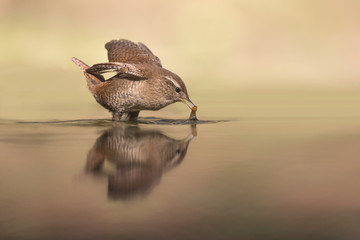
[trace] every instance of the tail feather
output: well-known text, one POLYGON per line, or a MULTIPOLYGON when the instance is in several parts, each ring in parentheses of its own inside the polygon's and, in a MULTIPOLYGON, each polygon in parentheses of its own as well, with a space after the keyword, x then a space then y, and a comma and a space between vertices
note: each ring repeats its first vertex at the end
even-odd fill
POLYGON ((103 76, 96 74, 90 74, 86 72, 86 68, 87 70, 89 67, 89 66, 80 60, 74 57, 73 56, 72 61, 83 71, 86 78, 87 84, 91 92, 95 91, 94 90, 94 87, 98 84, 104 81, 104 80, 103 76))
POLYGON ((80 60, 74 57, 73 56, 72 60, 81 70, 85 72, 85 70, 89 68, 89 66, 80 60))

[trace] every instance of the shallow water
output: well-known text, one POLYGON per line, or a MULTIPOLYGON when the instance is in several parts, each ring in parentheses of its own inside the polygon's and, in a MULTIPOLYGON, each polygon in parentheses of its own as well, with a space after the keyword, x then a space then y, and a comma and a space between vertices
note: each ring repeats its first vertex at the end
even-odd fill
POLYGON ((109 119, 87 119, 73 120, 51 121, 19 121, 16 123, 29 124, 40 124, 59 125, 86 126, 112 126, 125 123, 138 125, 139 124, 164 125, 190 125, 205 124, 225 122, 229 120, 206 120, 174 119, 161 118, 151 117, 141 117, 136 121, 127 121, 123 120, 118 123, 113 121, 109 119))
MULTIPOLYGON (((360 127, 357 118, 253 118, 203 124, 173 124, 171 120, 162 120, 171 124, 115 123, 105 119, 49 122, 0 121, 0 154, 1 158, 0 179, 0 239, 229 239, 355 239, 360 235, 359 224, 360 194, 357 183, 360 179, 360 127)), ((142 118, 147 123, 161 120, 155 118, 142 118)))

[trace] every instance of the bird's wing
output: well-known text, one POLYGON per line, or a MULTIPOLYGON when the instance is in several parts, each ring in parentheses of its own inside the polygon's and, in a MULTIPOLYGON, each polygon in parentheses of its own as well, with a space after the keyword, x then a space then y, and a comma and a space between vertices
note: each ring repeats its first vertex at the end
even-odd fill
POLYGON ((140 69, 140 68, 133 64, 124 63, 116 62, 111 62, 107 63, 103 63, 95 64, 85 70, 88 73, 96 75, 108 73, 113 73, 116 75, 109 79, 107 80, 111 80, 114 78, 123 78, 131 80, 138 80, 147 79, 145 72, 140 69))
POLYGON ((114 62, 135 63, 148 63, 156 65, 162 67, 161 63, 159 58, 152 53, 149 48, 148 48, 142 43, 137 44, 128 40, 121 39, 119 40, 113 40, 105 44, 105 48, 107 49, 108 53, 108 58, 109 62, 114 62))

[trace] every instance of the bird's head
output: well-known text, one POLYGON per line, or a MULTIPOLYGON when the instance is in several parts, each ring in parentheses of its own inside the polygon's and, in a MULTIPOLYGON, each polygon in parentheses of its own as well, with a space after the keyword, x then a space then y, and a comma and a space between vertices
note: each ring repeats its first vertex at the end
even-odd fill
POLYGON ((197 108, 195 104, 190 100, 185 84, 180 77, 173 73, 169 71, 164 69, 164 71, 161 77, 160 76, 163 87, 163 93, 168 101, 177 102, 182 102, 184 103, 191 109, 197 108))

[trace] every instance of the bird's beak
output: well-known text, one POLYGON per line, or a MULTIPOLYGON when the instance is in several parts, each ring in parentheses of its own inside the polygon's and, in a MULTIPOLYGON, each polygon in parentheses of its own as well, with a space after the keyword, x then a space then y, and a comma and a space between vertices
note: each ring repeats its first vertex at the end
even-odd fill
POLYGON ((182 99, 182 102, 186 104, 190 109, 194 109, 192 108, 197 106, 193 103, 192 102, 189 98, 185 99, 182 99))

